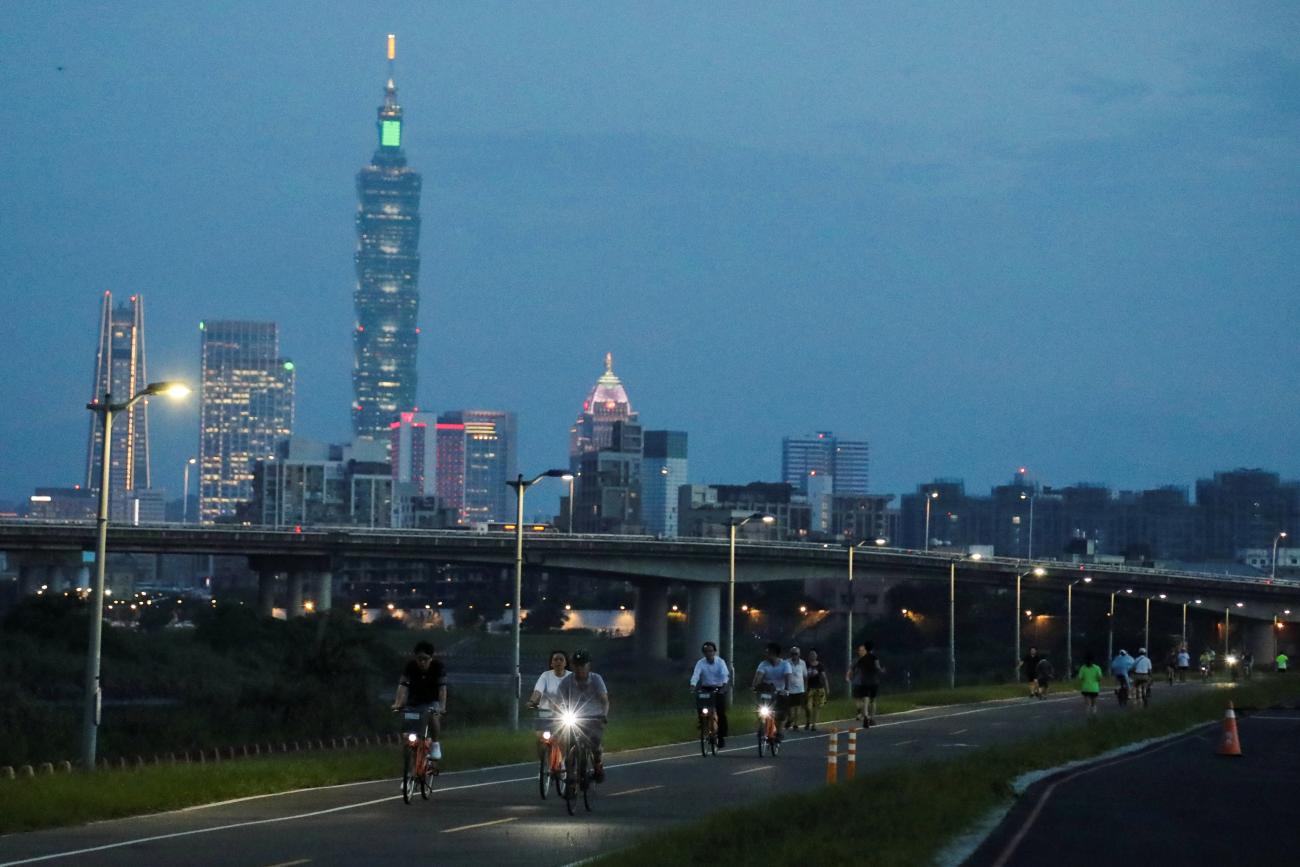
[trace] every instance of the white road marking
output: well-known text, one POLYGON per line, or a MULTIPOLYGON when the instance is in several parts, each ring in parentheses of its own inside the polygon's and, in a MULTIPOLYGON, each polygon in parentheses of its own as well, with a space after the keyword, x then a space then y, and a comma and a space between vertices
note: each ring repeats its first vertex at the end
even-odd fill
POLYGON ((615 797, 633 794, 663 788, 663 785, 651 785, 608 794, 607 797, 615 797))
POLYGON ((297 867, 295 866, 310 863, 310 859, 299 859, 293 861, 281 862, 268 866, 271 867, 297 867))
POLYGON ((502 824, 510 822, 517 821, 517 817, 504 818, 466 825, 443 830, 442 833, 453 833, 502 824))
POLYGON ((964 728, 949 733, 950 736, 956 736, 964 733, 970 729, 964 728))
MULTIPOLYGON (((773 770, 775 766, 771 765, 767 765, 734 772, 732 775, 740 775, 763 771, 773 770)), ((4 867, 1 864, 0 867, 4 867)))
POLYGON ((900 746, 909 744, 917 742, 917 739, 910 739, 894 743, 893 746, 900 746))

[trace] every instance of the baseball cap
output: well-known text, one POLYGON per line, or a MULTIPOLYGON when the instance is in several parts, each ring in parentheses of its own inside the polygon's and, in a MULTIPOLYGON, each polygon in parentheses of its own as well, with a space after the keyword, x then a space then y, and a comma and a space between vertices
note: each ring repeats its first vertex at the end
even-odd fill
POLYGON ((590 653, 586 650, 581 649, 574 652, 571 662, 575 665, 582 664, 590 662, 590 653))

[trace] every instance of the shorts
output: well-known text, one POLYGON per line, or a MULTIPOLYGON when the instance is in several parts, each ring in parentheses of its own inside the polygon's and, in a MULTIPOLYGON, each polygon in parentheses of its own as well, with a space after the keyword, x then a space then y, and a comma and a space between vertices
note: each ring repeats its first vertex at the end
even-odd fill
POLYGON ((1036 682, 1038 687, 1041 689, 1046 689, 1050 682, 1050 678, 1037 678, 1036 682))
POLYGON ((827 698, 827 689, 818 687, 809 690, 806 694, 806 705, 811 708, 821 708, 826 704, 827 698))
POLYGON ((1152 677, 1148 674, 1136 674, 1132 676, 1132 681, 1135 686, 1141 686, 1150 682, 1152 677))
POLYGON ((1099 694, 1098 692, 1081 691, 1081 695, 1086 698, 1089 698, 1094 700, 1098 698, 1099 694))
POLYGON ((857 699, 867 698, 868 699, 876 699, 878 692, 878 684, 861 685, 855 684, 852 689, 853 697, 857 699))

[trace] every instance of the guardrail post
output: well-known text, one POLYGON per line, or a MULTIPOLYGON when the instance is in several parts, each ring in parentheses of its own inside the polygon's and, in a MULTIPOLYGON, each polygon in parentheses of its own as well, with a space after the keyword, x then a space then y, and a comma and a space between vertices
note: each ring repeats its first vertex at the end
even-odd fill
POLYGON ((837 754, 839 730, 833 727, 830 731, 828 739, 827 761, 826 768, 826 780, 827 784, 831 784, 836 783, 838 767, 838 758, 837 754))

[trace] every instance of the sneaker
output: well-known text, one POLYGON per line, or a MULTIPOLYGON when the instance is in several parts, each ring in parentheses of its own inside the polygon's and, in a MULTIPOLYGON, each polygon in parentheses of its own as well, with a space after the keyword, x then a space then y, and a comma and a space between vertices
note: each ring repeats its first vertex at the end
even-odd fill
POLYGON ((596 762, 593 773, 593 778, 596 783, 603 783, 605 780, 605 774, 602 762, 596 762))

